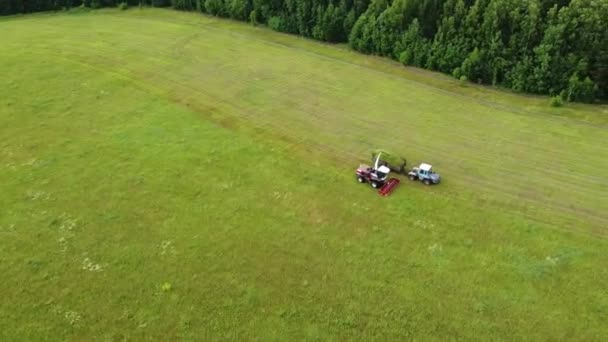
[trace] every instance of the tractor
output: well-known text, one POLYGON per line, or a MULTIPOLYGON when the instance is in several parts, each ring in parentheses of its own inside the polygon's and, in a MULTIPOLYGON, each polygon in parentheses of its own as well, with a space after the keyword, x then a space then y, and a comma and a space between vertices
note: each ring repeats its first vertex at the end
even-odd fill
POLYGON ((440 175, 434 172, 431 165, 425 163, 421 163, 419 167, 414 167, 408 174, 408 178, 413 181, 418 180, 422 181, 425 185, 438 184, 440 181, 440 175))

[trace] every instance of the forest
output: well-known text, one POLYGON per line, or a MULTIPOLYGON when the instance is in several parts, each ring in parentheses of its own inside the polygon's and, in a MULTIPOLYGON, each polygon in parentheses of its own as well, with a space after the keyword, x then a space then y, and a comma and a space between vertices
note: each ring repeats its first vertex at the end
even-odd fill
POLYGON ((407 65, 443 72, 461 80, 507 88, 520 92, 558 96, 567 101, 594 102, 608 99, 608 0, 353 0, 83 0, 0 0, 0 15, 67 9, 78 6, 95 8, 116 6, 123 2, 130 6, 171 6, 178 10, 197 11, 211 15, 266 25, 275 30, 334 43, 347 43, 355 50, 363 53, 389 57, 407 65))

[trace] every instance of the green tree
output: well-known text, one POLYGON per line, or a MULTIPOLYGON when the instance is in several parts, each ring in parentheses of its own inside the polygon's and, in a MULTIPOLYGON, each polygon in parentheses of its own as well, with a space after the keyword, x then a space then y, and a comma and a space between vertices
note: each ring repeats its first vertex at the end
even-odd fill
POLYGON ((250 0, 226 0, 227 12, 228 16, 235 19, 244 21, 248 19, 250 14, 252 10, 252 4, 250 0))
POLYGON ((595 99, 598 88, 596 84, 588 77, 585 77, 584 80, 580 80, 578 74, 574 73, 569 79, 567 93, 567 101, 591 102, 595 99))
POLYGON ((205 3, 205 11, 210 14, 217 16, 226 16, 227 14, 227 8, 225 4, 224 0, 206 0, 205 3))

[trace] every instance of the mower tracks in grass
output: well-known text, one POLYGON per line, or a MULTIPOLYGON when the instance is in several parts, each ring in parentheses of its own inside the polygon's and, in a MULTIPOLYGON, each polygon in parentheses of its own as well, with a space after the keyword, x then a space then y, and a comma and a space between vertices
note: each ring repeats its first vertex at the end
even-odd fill
MULTIPOLYGON (((528 205, 553 211, 550 222, 574 221, 583 215, 594 227, 607 226, 606 205, 607 179, 595 173, 600 159, 608 155, 603 143, 608 135, 603 127, 594 127, 587 124, 571 126, 569 119, 548 118, 544 115, 521 116, 530 122, 515 134, 508 131, 513 119, 503 112, 512 112, 504 108, 487 116, 460 114, 467 111, 482 112, 481 108, 491 108, 482 102, 455 94, 445 94, 431 86, 435 97, 456 95, 452 108, 424 113, 422 118, 414 114, 401 115, 401 109, 415 103, 408 99, 392 98, 393 105, 386 106, 386 96, 379 91, 368 91, 365 97, 351 98, 353 105, 345 105, 351 93, 342 91, 341 80, 326 74, 327 82, 316 83, 320 70, 292 68, 290 74, 284 74, 263 59, 286 48, 300 53, 305 50, 267 41, 261 37, 252 39, 272 44, 268 52, 248 61, 247 74, 240 74, 239 55, 246 47, 235 47, 235 59, 216 60, 205 53, 206 46, 219 37, 222 41, 236 33, 207 25, 195 25, 199 31, 174 39, 171 35, 149 36, 143 31, 129 32, 130 39, 116 42, 112 32, 100 31, 103 35, 90 46, 86 44, 66 44, 59 50, 50 45, 30 46, 31 50, 80 63, 134 82, 151 91, 204 112, 211 111, 206 117, 230 129, 252 129, 286 142, 293 148, 321 152, 326 159, 334 159, 339 167, 347 168, 355 160, 365 160, 370 146, 380 146, 406 152, 410 163, 420 160, 430 161, 445 174, 445 192, 459 199, 459 193, 471 191, 477 193, 483 201, 508 208, 515 213, 524 213, 528 205), (109 59, 105 55, 120 56, 123 51, 140 56, 141 64, 109 59), (383 108, 384 112, 366 116, 365 108, 383 108), (571 141, 553 138, 563 133, 572 136, 571 141), (222 81, 223 77, 234 77, 229 83, 222 81), (539 125, 544 125, 549 132, 539 131, 539 125), (585 134, 585 139, 575 139, 580 134, 585 134), (501 136, 503 128, 507 128, 507 135, 501 136), (153 42, 166 40, 162 45, 153 42), (249 96, 260 93, 261 97, 249 96)), ((347 61, 340 61, 337 75, 351 73, 362 79, 374 79, 374 88, 382 83, 375 79, 387 76, 387 81, 406 89, 420 86, 415 81, 347 61)), ((351 92, 358 94, 366 90, 366 82, 354 81, 351 92)), ((303 57, 305 63, 324 55, 311 51, 303 57)), ((73 42, 85 42, 87 36, 74 33, 73 42)), ((341 60, 325 56, 319 63, 330 64, 341 60)), ((238 41, 247 45, 247 36, 237 32, 238 41)), ((127 21, 127 16, 111 16, 111 20, 127 21)), ((178 25, 185 25, 177 20, 175 30, 189 32, 178 25)), ((421 113, 431 107, 423 103, 421 113)), ((146 18, 154 23, 161 20, 146 18)))
MULTIPOLYGON (((240 120, 245 120, 259 129, 264 129, 267 134, 277 135, 286 139, 294 146, 309 146, 316 150, 324 151, 327 158, 333 155, 343 156, 339 159, 345 164, 357 157, 354 151, 348 152, 322 143, 301 137, 296 139, 297 135, 284 130, 285 126, 276 123, 272 120, 264 120, 265 113, 254 109, 256 107, 243 107, 228 99, 222 97, 212 90, 201 87, 192 87, 183 81, 179 81, 174 78, 165 76, 161 73, 156 73, 155 78, 162 77, 163 81, 172 84, 173 90, 163 89, 159 87, 153 87, 159 92, 166 95, 171 94, 175 99, 175 94, 193 93, 195 98, 203 94, 211 96, 210 100, 219 101, 226 107, 234 109, 228 111, 233 113, 224 112, 223 115, 230 115, 240 120)), ((526 202, 535 203, 543 207, 559 208, 560 215, 555 214, 554 218, 567 218, 571 215, 577 216, 582 214, 583 207, 573 208, 566 203, 562 204, 540 197, 530 197, 522 193, 517 194, 505 187, 498 185, 491 179, 484 181, 476 177, 461 176, 468 185, 472 184, 483 189, 482 193, 493 191, 511 197, 515 202, 524 198, 526 202)), ((92 67, 138 82, 144 82, 148 87, 153 85, 149 80, 142 80, 138 77, 133 77, 131 72, 119 72, 97 67, 102 61, 94 59, 83 63, 92 67)), ((596 216, 588 210, 585 216, 601 226, 606 224, 606 219, 601 216, 596 216)), ((449 151, 435 150, 423 147, 419 149, 434 154, 439 158, 444 157, 449 159, 449 151)), ((70 56, 63 59, 72 61, 72 57, 76 57, 82 61, 86 59, 83 54, 79 56, 70 56)), ((342 136, 348 136, 348 126, 341 132, 342 136)), ((506 170, 504 174, 513 176, 514 172, 506 170)), ((385 124, 383 128, 389 130, 389 125, 385 124)), ((378 125, 368 121, 367 125, 378 125)), ((310 115, 305 122, 310 122, 310 115)), ((520 212, 523 207, 515 210, 520 212)), ((323 120, 319 116, 316 120, 323 120)))
MULTIPOLYGON (((251 34, 245 34, 234 31, 228 31, 222 27, 217 27, 220 19, 212 18, 206 18, 207 22, 199 21, 195 23, 188 21, 164 18, 158 19, 147 17, 136 17, 141 20, 160 22, 171 22, 182 25, 188 25, 214 31, 220 34, 239 38, 245 40, 256 40, 263 43, 293 50, 335 62, 361 68, 367 71, 381 74, 386 77, 392 78, 407 82, 437 92, 459 98, 469 102, 474 102, 495 109, 516 114, 531 116, 537 116, 553 120, 566 122, 567 125, 575 124, 604 130, 608 130, 608 125, 596 124, 571 118, 528 110, 518 107, 509 106, 504 104, 485 100, 461 94, 434 86, 426 83, 420 82, 382 70, 374 68, 364 64, 351 62, 325 54, 319 53, 292 45, 266 39, 264 37, 251 34)), ((322 44, 329 48, 336 48, 329 44, 315 41, 316 44, 322 44)), ((123 15, 113 15, 118 18, 125 18, 123 15)), ((306 38, 297 37, 301 40, 306 38)))

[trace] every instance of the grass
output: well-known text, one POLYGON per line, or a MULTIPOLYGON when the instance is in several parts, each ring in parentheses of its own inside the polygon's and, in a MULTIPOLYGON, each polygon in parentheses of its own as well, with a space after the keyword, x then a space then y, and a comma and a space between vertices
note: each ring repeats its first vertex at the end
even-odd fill
POLYGON ((125 11, 107 10, 73 14, 45 14, 8 18, 0 21, 0 90, 0 209, 0 294, 0 340, 82 339, 234 339, 238 340, 449 339, 601 340, 608 332, 607 257, 608 190, 607 107, 576 105, 552 108, 547 98, 523 96, 459 82, 332 46, 228 21, 175 11, 146 9, 125 11), (382 198, 354 181, 354 168, 378 146, 403 155, 411 162, 431 162, 444 179, 436 188, 406 182, 389 198, 382 198))

